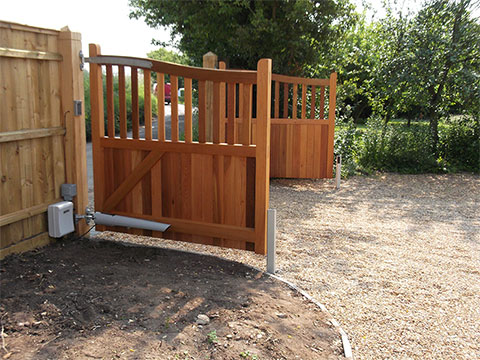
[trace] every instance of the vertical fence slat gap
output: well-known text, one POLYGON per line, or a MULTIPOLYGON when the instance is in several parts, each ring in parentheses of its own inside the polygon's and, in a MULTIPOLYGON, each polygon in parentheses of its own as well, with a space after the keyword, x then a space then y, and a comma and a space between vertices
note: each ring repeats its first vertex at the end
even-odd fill
POLYGON ((275 95, 274 106, 274 118, 279 118, 279 111, 280 107, 279 100, 280 99, 279 95, 280 89, 280 85, 279 81, 275 81, 275 95))
POLYGON ((283 88, 284 88, 283 99, 283 118, 287 119, 289 117, 288 114, 288 107, 289 89, 289 85, 288 83, 284 83, 283 88))
POLYGON ((125 139, 127 136, 127 118, 126 99, 125 70, 124 66, 118 66, 119 82, 119 112, 120 134, 120 138, 125 139))
POLYGON ((306 105, 307 86, 306 84, 302 84, 302 102, 301 113, 301 117, 302 119, 306 119, 306 105))
POLYGON ((293 84, 293 90, 292 109, 292 119, 297 119, 298 111, 298 101, 297 97, 298 93, 298 84, 293 84))
POLYGON ((320 97, 320 111, 319 118, 321 119, 325 119, 324 113, 325 107, 325 86, 321 86, 320 97))
POLYGON ((132 134, 134 139, 139 139, 139 110, 138 87, 138 72, 137 68, 133 67, 131 69, 131 89, 132 119, 132 134))
POLYGON ((171 85, 171 138, 172 142, 177 142, 179 139, 179 134, 178 111, 178 77, 176 76, 170 75, 171 85))
POLYGON ((145 140, 152 140, 152 116, 151 93, 151 70, 144 70, 144 106, 145 128, 145 140))
POLYGON ((115 125, 114 102, 113 79, 112 65, 106 65, 106 89, 107 95, 106 93, 107 111, 107 123, 108 137, 113 138, 115 137, 115 125))
POLYGON ((184 106, 185 110, 184 117, 184 126, 185 142, 190 143, 192 142, 192 78, 184 78, 184 106))
POLYGON ((227 109, 228 120, 227 127, 227 144, 235 144, 235 130, 236 132, 235 125, 235 83, 228 83, 227 94, 227 102, 228 100, 227 109))
POLYGON ((252 109, 252 84, 244 84, 243 93, 243 106, 242 117, 243 115, 242 122, 242 139, 241 143, 244 145, 251 145, 252 109))
POLYGON ((158 125, 157 123, 158 131, 158 141, 165 141, 165 77, 163 73, 157 73, 157 117, 158 125))
POLYGON ((310 119, 315 119, 316 105, 316 86, 312 85, 311 88, 311 95, 310 114, 310 119))

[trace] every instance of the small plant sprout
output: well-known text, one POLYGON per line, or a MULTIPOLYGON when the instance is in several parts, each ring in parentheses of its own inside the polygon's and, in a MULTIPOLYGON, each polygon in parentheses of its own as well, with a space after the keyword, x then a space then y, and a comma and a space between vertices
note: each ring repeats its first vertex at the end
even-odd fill
POLYGON ((217 335, 216 330, 213 330, 207 334, 207 342, 210 344, 216 343, 218 342, 218 338, 217 335))

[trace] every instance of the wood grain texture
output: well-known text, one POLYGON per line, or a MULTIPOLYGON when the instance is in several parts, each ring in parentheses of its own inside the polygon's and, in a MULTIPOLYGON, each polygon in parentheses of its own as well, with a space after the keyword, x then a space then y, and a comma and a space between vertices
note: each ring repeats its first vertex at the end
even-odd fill
POLYGON ((185 143, 192 143, 192 79, 188 78, 185 78, 184 81, 185 90, 184 94, 185 112, 184 123, 185 143))
POLYGON ((60 185, 66 182, 77 184, 77 195, 74 199, 76 211, 82 214, 86 205, 86 180, 85 123, 83 115, 74 115, 73 100, 83 100, 83 80, 78 53, 81 48, 81 36, 66 29, 57 31, 32 27, 0 21, 0 40, 2 48, 0 52, 0 219, 0 258, 9 254, 27 251, 49 243, 46 210, 49 204, 60 201, 60 185))
POLYGON ((337 75, 334 71, 330 76, 329 93, 329 112, 328 119, 329 123, 328 134, 327 157, 327 177, 332 178, 333 176, 334 149, 334 138, 335 118, 336 96, 336 87, 337 75))
POLYGON ((198 86, 199 87, 198 92, 198 108, 199 116, 198 120, 199 138, 200 143, 206 143, 206 87, 205 89, 206 84, 205 81, 199 81, 198 86))
POLYGON ((267 216, 267 212, 269 204, 269 189, 270 167, 270 125, 271 103, 271 88, 272 72, 271 74, 272 62, 270 59, 263 59, 258 62, 257 73, 257 113, 256 136, 256 170, 255 193, 255 252, 261 254, 266 254, 267 216))

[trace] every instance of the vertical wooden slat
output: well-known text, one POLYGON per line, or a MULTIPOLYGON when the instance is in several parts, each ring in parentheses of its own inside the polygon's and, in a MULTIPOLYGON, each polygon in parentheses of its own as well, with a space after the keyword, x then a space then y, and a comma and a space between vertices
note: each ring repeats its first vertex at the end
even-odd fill
POLYGON ((151 94, 151 70, 144 70, 144 106, 145 128, 145 140, 152 140, 152 117, 151 94))
POLYGON ((243 91, 243 107, 242 116, 243 114, 242 123, 242 130, 241 132, 242 136, 241 143, 244 145, 251 145, 251 133, 252 111, 252 84, 244 84, 243 91))
POLYGON ((171 138, 172 142, 177 142, 179 139, 179 133, 178 128, 179 130, 178 117, 178 77, 172 75, 170 76, 171 84, 171 138))
POLYGON ((164 74, 157 73, 157 92, 158 114, 158 141, 165 141, 165 85, 164 74))
POLYGON ((127 136, 127 118, 126 101, 126 97, 125 70, 124 66, 118 66, 119 80, 119 112, 120 134, 120 138, 125 139, 127 136))
POLYGON ((256 166, 255 207, 255 231, 256 235, 255 248, 255 252, 261 254, 266 254, 267 216, 267 211, 269 204, 269 177, 270 173, 269 169, 270 155, 270 125, 271 103, 271 71, 272 61, 269 59, 263 59, 258 62, 257 71, 257 114, 256 137, 256 166))
POLYGON ((335 118, 336 96, 336 87, 337 73, 333 72, 330 76, 329 85, 329 101, 328 130, 328 137, 327 160, 327 177, 331 178, 333 175, 334 148, 334 140, 335 118))
POLYGON ((199 81, 198 101, 199 107, 198 112, 199 110, 199 120, 198 118, 199 124, 198 123, 199 132, 199 142, 201 143, 205 143, 206 141, 206 110, 205 87, 205 81, 199 81))
POLYGON ((311 89, 311 98, 310 115, 310 119, 314 119, 315 118, 316 104, 316 86, 312 86, 311 89))
POLYGON ((320 112, 319 117, 320 119, 324 119, 324 115, 325 101, 324 96, 325 98, 325 86, 321 86, 320 99, 320 112))
POLYGON ((190 143, 192 142, 192 79, 188 78, 184 78, 184 89, 185 89, 184 93, 185 111, 184 120, 184 124, 185 142, 190 143))
POLYGON ((302 102, 301 113, 301 117, 302 119, 306 119, 306 92, 307 88, 306 84, 302 84, 302 102))
POLYGON ((228 120, 227 127, 227 144, 235 144, 235 83, 228 83, 227 94, 227 102, 228 100, 227 109, 228 120))
POLYGON ((115 137, 115 128, 114 105, 114 99, 113 84, 113 80, 112 65, 106 65, 106 89, 107 117, 107 121, 108 137, 113 138, 115 137))
POLYGON ((285 118, 285 119, 289 117, 288 114, 288 95, 289 85, 288 83, 284 83, 283 89, 284 87, 283 100, 283 118, 285 118))
POLYGON ((279 118, 279 112, 280 106, 279 102, 280 96, 279 98, 280 85, 279 81, 275 81, 275 89, 274 112, 274 118, 279 118))
POLYGON ((297 119, 298 113, 298 107, 297 109, 298 101, 297 97, 298 93, 298 84, 293 84, 293 90, 292 109, 292 119, 297 119))
MULTIPOLYGON (((205 117, 206 121, 206 141, 211 142, 213 137, 212 138, 213 124, 213 81, 207 81, 205 85, 206 99, 205 98, 206 104, 206 113, 205 117)), ((217 55, 212 52, 209 52, 203 55, 203 67, 212 69, 216 68, 217 60, 217 55)))
MULTIPOLYGON (((220 83, 220 102, 219 100, 220 106, 220 142, 226 142, 226 126, 225 122, 226 116, 226 84, 224 83, 220 83)), ((220 60, 219 65, 219 69, 223 70, 226 69, 226 63, 220 60)))
POLYGON ((220 143, 221 133, 221 122, 220 115, 221 111, 220 96, 220 82, 213 82, 213 114, 212 135, 213 143, 217 144, 220 143))
MULTIPOLYGON (((92 140, 93 163, 94 181, 94 190, 95 208, 98 212, 103 210, 104 192, 104 151, 100 144, 100 140, 104 135, 104 120, 103 97, 103 89, 101 65, 91 63, 90 66, 90 88, 91 110, 92 140)), ((89 57, 95 57, 101 55, 100 46, 95 44, 89 44, 89 57)))
POLYGON ((131 69, 131 93, 132 115, 132 134, 134 139, 139 139, 139 110, 138 87, 138 72, 137 68, 133 67, 131 69))

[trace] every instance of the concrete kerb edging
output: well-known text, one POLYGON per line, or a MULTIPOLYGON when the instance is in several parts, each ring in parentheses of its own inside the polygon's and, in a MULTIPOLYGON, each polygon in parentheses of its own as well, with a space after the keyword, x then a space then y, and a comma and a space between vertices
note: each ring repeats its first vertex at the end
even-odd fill
MULTIPOLYGON (((164 247, 158 247, 159 248, 190 254, 210 257, 239 264, 258 272, 266 275, 275 280, 282 282, 294 291, 300 294, 309 301, 321 309, 326 315, 328 320, 340 334, 345 358, 350 360, 354 359, 350 342, 347 334, 340 325, 334 318, 324 305, 319 302, 309 294, 289 281, 280 277, 280 276, 268 273, 254 266, 236 261, 224 258, 217 255, 201 253, 201 252, 179 249, 164 247)), ((110 239, 125 246, 136 247, 151 247, 151 246, 140 244, 136 244, 110 239)), ((108 241, 107 239, 99 239, 92 237, 88 240, 99 241, 97 242, 108 241)))

